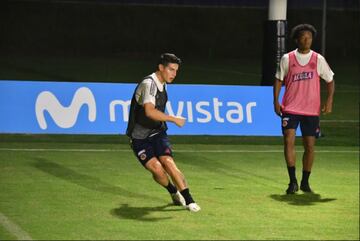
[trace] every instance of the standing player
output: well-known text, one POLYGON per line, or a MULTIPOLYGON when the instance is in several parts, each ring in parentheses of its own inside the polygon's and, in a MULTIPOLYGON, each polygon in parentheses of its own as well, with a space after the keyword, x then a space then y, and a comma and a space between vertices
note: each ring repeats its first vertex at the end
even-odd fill
POLYGON ((282 130, 284 138, 284 153, 290 180, 286 194, 293 194, 299 190, 295 170, 296 155, 295 150, 295 138, 296 130, 299 124, 301 129, 304 151, 302 160, 303 166, 302 178, 300 188, 304 192, 312 192, 309 183, 309 178, 313 164, 314 156, 315 137, 319 137, 320 93, 320 78, 325 80, 327 88, 327 98, 322 110, 323 114, 327 114, 332 112, 334 89, 333 73, 323 56, 311 50, 312 42, 316 35, 316 30, 312 25, 306 24, 301 24, 292 28, 291 37, 295 42, 298 48, 284 55, 280 61, 280 65, 276 73, 274 87, 274 111, 282 118, 282 130), (285 83, 285 92, 280 106, 278 99, 281 87, 283 82, 285 83))
POLYGON ((160 56, 156 72, 146 77, 139 83, 134 92, 131 103, 129 120, 126 134, 130 137, 131 146, 138 159, 145 168, 151 172, 155 181, 167 189, 171 196, 174 204, 178 205, 182 205, 192 212, 200 212, 200 208, 195 202, 191 195, 183 174, 177 167, 172 156, 172 152, 166 131, 167 129, 167 121, 175 123, 178 127, 182 127, 185 123, 185 119, 181 117, 176 117, 165 114, 165 109, 167 100, 166 83, 172 83, 176 76, 181 60, 173 54, 165 53, 160 56), (173 185, 168 176, 170 176, 175 185, 173 185))

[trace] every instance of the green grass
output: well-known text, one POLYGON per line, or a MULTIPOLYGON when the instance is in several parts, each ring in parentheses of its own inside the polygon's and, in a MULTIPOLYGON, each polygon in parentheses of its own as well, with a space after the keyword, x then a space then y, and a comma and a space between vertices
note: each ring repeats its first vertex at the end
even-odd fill
MULTIPOLYGON (((68 143, 62 142, 60 137, 46 137, 49 141, 15 142, 16 136, 10 142, 0 141, 0 186, 1 192, 0 211, 29 234, 34 239, 173 239, 287 239, 333 239, 350 240, 359 239, 359 164, 357 147, 319 146, 311 182, 316 193, 308 195, 301 193, 291 196, 283 195, 287 184, 287 176, 280 145, 193 144, 174 143, 176 163, 185 174, 193 194, 203 210, 199 213, 191 213, 179 207, 169 205, 171 200, 165 190, 156 184, 135 158, 125 142, 97 144, 89 142, 89 138, 68 143), (69 151, 40 151, 8 150, 3 148, 21 148, 21 143, 26 148, 56 148, 69 151), (89 151, 68 150, 81 148, 89 151), (110 151, 93 151, 97 149, 105 149, 110 151), (279 151, 267 153, 258 151, 279 151)), ((0 239, 11 238, 10 234, 1 227, 0 232, 0 239)))

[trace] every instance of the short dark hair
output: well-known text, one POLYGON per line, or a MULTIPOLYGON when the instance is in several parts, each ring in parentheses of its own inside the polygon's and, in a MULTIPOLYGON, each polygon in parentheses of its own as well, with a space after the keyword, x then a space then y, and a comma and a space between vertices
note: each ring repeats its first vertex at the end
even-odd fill
POLYGON ((176 56, 175 54, 169 53, 165 53, 161 54, 157 64, 163 64, 161 65, 166 66, 170 63, 175 63, 179 65, 182 63, 181 59, 176 56))
POLYGON ((296 40, 299 38, 302 31, 310 31, 312 34, 313 38, 315 38, 317 33, 317 31, 314 26, 313 26, 309 24, 300 24, 296 26, 291 30, 291 36, 290 34, 291 39, 296 40))

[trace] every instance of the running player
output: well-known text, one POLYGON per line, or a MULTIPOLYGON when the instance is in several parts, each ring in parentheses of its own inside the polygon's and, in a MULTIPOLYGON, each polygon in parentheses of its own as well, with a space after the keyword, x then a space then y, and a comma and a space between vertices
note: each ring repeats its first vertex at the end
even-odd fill
POLYGON ((172 151, 166 131, 167 127, 166 121, 172 122, 181 128, 185 123, 185 118, 172 116, 165 114, 165 109, 168 98, 166 90, 166 83, 172 83, 176 76, 181 62, 181 60, 173 54, 165 53, 160 56, 156 72, 146 77, 139 83, 134 92, 131 103, 129 120, 126 134, 130 137, 131 146, 138 159, 145 168, 151 172, 155 181, 167 189, 175 205, 182 205, 192 212, 196 212, 200 211, 200 206, 196 203, 191 195, 184 176, 175 163, 172 155, 172 151), (169 175, 173 183, 169 180, 169 175))

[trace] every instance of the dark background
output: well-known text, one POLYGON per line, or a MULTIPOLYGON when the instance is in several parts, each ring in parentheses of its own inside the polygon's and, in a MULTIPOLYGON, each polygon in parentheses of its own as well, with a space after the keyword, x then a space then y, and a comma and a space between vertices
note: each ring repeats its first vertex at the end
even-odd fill
MULTIPOLYGON (((261 59, 264 25, 268 15, 268 1, 109 1, 67 1, 0 1, 0 12, 0 51, 2 56, 14 55, 19 56, 23 55, 60 56, 66 57, 89 56, 116 57, 126 55, 144 58, 167 51, 189 59, 195 58, 200 59, 224 58, 241 59, 261 59)), ((359 55, 359 1, 334 1, 328 0, 326 56, 329 60, 334 59, 357 59, 359 55)), ((313 46, 314 50, 321 51, 321 37, 322 1, 299 1, 289 0, 287 16, 288 20, 288 31, 297 24, 306 22, 314 25, 318 30, 319 34, 313 46)), ((288 49, 295 47, 289 40, 288 49)))

